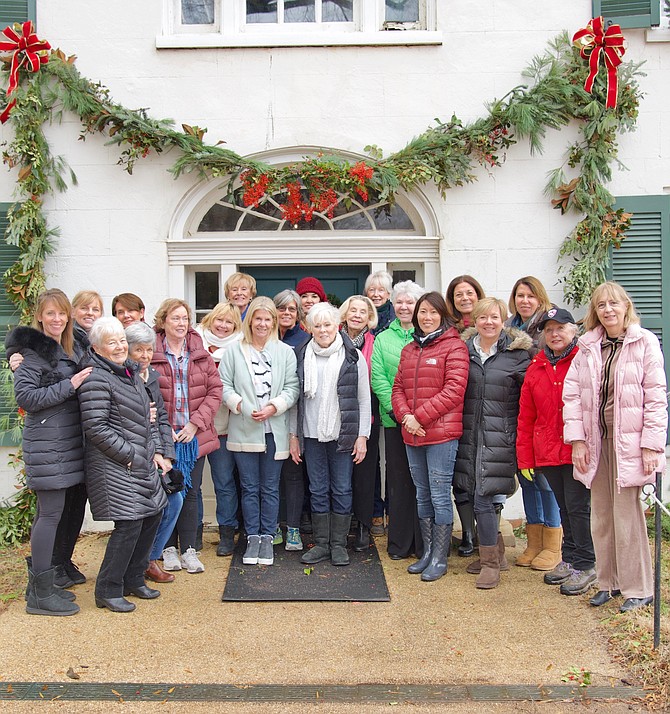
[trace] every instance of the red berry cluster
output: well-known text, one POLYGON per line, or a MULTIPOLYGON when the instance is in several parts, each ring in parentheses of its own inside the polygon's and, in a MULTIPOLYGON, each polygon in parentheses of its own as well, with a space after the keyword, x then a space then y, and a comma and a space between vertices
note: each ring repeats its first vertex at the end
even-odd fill
POLYGON ((371 167, 367 166, 362 160, 349 169, 349 175, 356 181, 355 190, 364 202, 367 202, 369 197, 366 187, 366 181, 373 177, 374 171, 371 167))
POLYGON ((299 183, 295 182, 291 182, 286 185, 287 200, 285 204, 280 204, 279 207, 281 209, 283 218, 291 223, 295 226, 302 220, 311 221, 312 219, 314 208, 310 203, 303 201, 302 194, 302 189, 299 183))
POLYGON ((245 206, 257 207, 264 196, 270 181, 268 174, 262 174, 255 179, 252 171, 246 171, 241 174, 240 179, 244 188, 243 198, 243 202, 245 206))

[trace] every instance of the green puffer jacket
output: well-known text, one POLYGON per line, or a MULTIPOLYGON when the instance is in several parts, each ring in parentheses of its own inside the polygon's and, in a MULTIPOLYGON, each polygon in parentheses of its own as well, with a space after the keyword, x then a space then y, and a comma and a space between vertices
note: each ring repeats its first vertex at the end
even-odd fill
POLYGON ((412 339, 414 328, 405 331, 401 325, 399 319, 395 318, 387 329, 377 335, 374 340, 371 362, 371 386, 380 403, 380 410, 383 427, 398 427, 397 423, 390 415, 392 411, 391 397, 394 380, 397 372, 402 350, 412 339))

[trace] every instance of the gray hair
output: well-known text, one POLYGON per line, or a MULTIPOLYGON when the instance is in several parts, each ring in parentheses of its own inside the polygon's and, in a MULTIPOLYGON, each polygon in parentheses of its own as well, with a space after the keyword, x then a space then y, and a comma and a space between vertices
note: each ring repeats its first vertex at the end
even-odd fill
POLYGON ((339 326, 340 322, 340 314, 338 308, 327 302, 319 302, 312 307, 309 312, 306 319, 307 325, 310 330, 313 329, 316 322, 328 318, 335 324, 339 326))
POLYGON ((273 297, 274 303, 277 309, 287 306, 293 301, 297 307, 297 321, 302 322, 305 318, 305 316, 300 297, 296 291, 292 289, 285 289, 273 297))
MULTIPOLYGON (((562 323, 567 327, 571 329, 572 335, 573 338, 578 335, 580 331, 580 327, 577 324, 569 322, 567 323, 562 323)), ((547 320, 544 325, 543 330, 544 332, 544 327, 546 327, 546 324, 552 320, 547 320)))
POLYGON ((142 344, 143 345, 151 345, 152 349, 155 349, 156 343, 156 333, 150 326, 143 322, 133 322, 125 330, 126 337, 129 348, 142 344))
POLYGON ((426 293, 426 290, 413 281, 408 280, 406 281, 399 282, 393 287, 393 291, 391 297, 391 302, 395 302, 398 297, 402 295, 407 295, 411 297, 416 301, 418 301, 420 297, 426 293))
POLYGON ((99 317, 94 323, 88 335, 91 345, 95 346, 99 346, 103 343, 105 339, 111 336, 125 336, 124 328, 121 322, 115 317, 99 317))
POLYGON ((392 276, 386 271, 376 271, 368 276, 364 285, 364 292, 367 296, 367 292, 371 285, 378 284, 386 290, 390 294, 392 291, 392 276))

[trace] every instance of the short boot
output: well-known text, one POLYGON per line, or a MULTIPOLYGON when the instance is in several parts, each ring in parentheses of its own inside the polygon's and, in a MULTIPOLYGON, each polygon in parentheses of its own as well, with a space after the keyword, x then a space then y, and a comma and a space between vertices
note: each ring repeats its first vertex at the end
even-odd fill
POLYGON ((531 568, 535 570, 546 571, 551 571, 562 561, 562 537, 563 533, 561 527, 555 528, 550 528, 543 525, 543 532, 542 536, 543 542, 543 550, 531 561, 531 568))
POLYGON ((359 520, 355 532, 355 538, 353 546, 353 550, 356 552, 364 552, 368 550, 370 546, 370 529, 359 520))
POLYGON ((216 553, 217 556, 227 556, 232 555, 234 548, 234 538, 235 528, 231 526, 219 526, 219 530, 220 540, 217 546, 216 553))
MULTIPOLYGON (((499 570, 502 572, 509 570, 509 564, 506 558, 505 551, 505 546, 503 537, 501 533, 498 533, 498 537, 496 546, 498 550, 499 562, 499 570)), ((470 574, 479 574, 482 568, 481 559, 479 559, 469 564, 466 569, 466 572, 470 574)))
POLYGON ((304 553, 300 561, 305 564, 314 564, 326 560, 330 558, 330 513, 311 513, 311 526, 313 531, 314 541, 314 546, 304 553))
POLYGON ((442 577, 447 571, 448 566, 447 561, 453 525, 454 524, 439 524, 433 523, 431 545, 431 561, 421 574, 421 580, 431 582, 442 577))
POLYGON ((55 575, 54 576, 54 583, 57 587, 62 588, 68 588, 74 586, 75 584, 74 580, 69 576, 65 569, 64 565, 60 564, 53 565, 55 575))
POLYGON ((352 518, 351 514, 344 514, 330 513, 330 556, 332 565, 337 566, 344 566, 349 565, 350 561, 349 555, 347 551, 347 539, 352 518))
POLYGON ((423 555, 418 561, 408 566, 407 571, 412 574, 418 574, 423 572, 429 564, 431 559, 432 532, 434 521, 431 517, 426 519, 419 519, 419 524, 423 542, 423 555))
POLYGON ((175 576, 170 573, 163 571, 157 560, 150 560, 144 574, 145 579, 158 583, 166 583, 175 581, 175 576))
MULTIPOLYGON (((34 577, 32 571, 32 557, 28 555, 25 559, 27 564, 28 572, 28 585, 23 598, 27 601, 34 586, 34 577)), ((55 586, 54 590, 57 595, 65 600, 72 602, 72 601, 76 600, 76 595, 68 590, 55 586)))
POLYGON ((497 544, 493 546, 479 546, 480 559, 482 567, 479 575, 476 581, 476 587, 480 589, 493 589, 499 584, 500 578, 499 553, 497 544))
POLYGON ((526 524, 527 546, 525 550, 515 561, 515 565, 522 567, 530 567, 533 560, 539 555, 543 548, 543 532, 544 526, 541 524, 526 524))
POLYGON ((458 556, 463 557, 469 557, 474 553, 475 549, 474 543, 475 523, 473 504, 469 501, 461 504, 456 504, 457 509, 461 523, 462 533, 461 543, 458 548, 458 556))
POLYGON ((25 611, 30 614, 56 616, 67 616, 76 614, 80 609, 76 603, 66 600, 59 596, 55 590, 54 581, 55 573, 53 568, 38 574, 29 571, 29 580, 32 575, 32 588, 29 587, 29 592, 25 611))

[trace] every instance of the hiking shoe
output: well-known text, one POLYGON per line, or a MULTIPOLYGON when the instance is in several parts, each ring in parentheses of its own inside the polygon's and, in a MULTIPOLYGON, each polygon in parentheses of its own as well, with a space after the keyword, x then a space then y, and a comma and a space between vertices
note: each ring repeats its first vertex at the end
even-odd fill
POLYGON ((568 580, 574 570, 571 564, 564 561, 561 561, 554 569, 544 575, 544 583, 551 585, 562 584, 568 580))
POLYGON ((588 591, 595 582, 597 578, 594 568, 582 571, 574 569, 569 577, 560 587, 560 593, 564 595, 579 595, 588 591))
POLYGON ((383 515, 379 517, 373 517, 371 526, 370 530, 370 534, 374 536, 382 536, 385 534, 384 525, 384 520, 383 515))
POLYGON ((168 571, 178 571, 182 569, 182 567, 176 547, 173 546, 163 549, 163 570, 168 571))
POLYGON ((285 548, 286 551, 303 551, 303 543, 300 534, 299 528, 292 528, 288 527, 286 535, 285 548))
POLYGON ((198 554, 195 549, 191 547, 186 550, 187 551, 181 555, 181 566, 186 569, 188 573, 192 574, 204 572, 205 568, 203 564, 198 558, 198 554))
POLYGON ((260 535, 247 535, 247 547, 243 557, 243 564, 257 564, 258 560, 260 545, 260 535))
POLYGON ((260 543, 257 563, 260 565, 265 565, 272 566, 274 561, 273 540, 273 535, 262 535, 260 538, 260 543))
POLYGON ((282 531, 280 526, 278 524, 275 534, 274 533, 272 544, 275 545, 279 545, 283 543, 283 536, 282 531))

